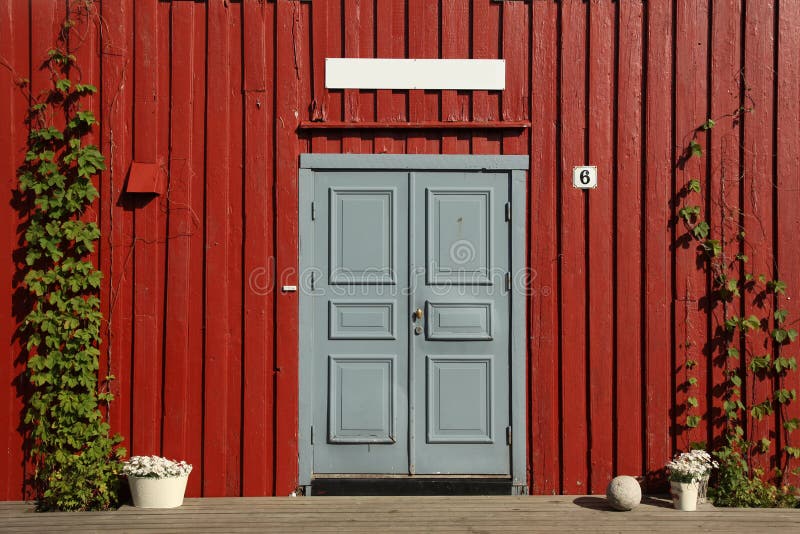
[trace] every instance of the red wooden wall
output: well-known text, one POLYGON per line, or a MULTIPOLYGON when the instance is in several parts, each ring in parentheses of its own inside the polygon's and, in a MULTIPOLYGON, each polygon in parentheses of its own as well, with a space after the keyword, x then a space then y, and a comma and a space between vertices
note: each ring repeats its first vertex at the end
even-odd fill
MULTIPOLYGON (((791 296, 782 302, 796 322, 800 316, 800 66, 800 3, 790 0, 561 1, 419 0, 207 0, 114 0, 80 11, 71 43, 79 59, 82 79, 101 87, 91 104, 101 120, 95 136, 110 164, 99 180, 101 195, 96 214, 104 231, 97 261, 105 274, 103 366, 117 376, 109 418, 132 454, 162 454, 194 463, 189 495, 285 495, 296 487, 298 295, 275 292, 277 286, 297 280, 297 165, 301 152, 530 154, 528 197, 529 264, 533 271, 529 304, 529 467, 532 493, 601 493, 613 474, 654 475, 674 450, 717 435, 721 426, 711 390, 723 380, 721 368, 703 350, 719 317, 697 300, 708 281, 695 269, 695 251, 676 246, 674 193, 690 178, 699 178, 710 199, 704 209, 719 220, 722 202, 740 211, 755 269, 785 279, 791 296), (327 91, 324 87, 325 57, 505 58, 508 70, 506 91, 327 91), (700 411, 711 414, 692 432, 680 432, 686 393, 677 393, 686 354, 699 359, 700 411), (151 200, 123 193, 130 161, 157 163, 169 186, 166 194, 151 200), (571 188, 571 167, 580 164, 597 164, 601 186, 587 193, 571 188), (705 157, 676 165, 693 134, 705 150, 705 157), (309 128, 307 123, 382 123, 386 128, 337 129, 309 128), (428 129, 394 129, 392 124, 434 122, 428 129), (709 116, 718 121, 713 131, 694 132, 709 116), (502 122, 530 121, 530 128, 496 128, 502 122), (445 128, 453 121, 474 121, 472 129, 445 128), (729 116, 740 107, 754 108, 736 120, 729 116)), ((23 366, 15 333, 19 311, 17 215, 11 204, 16 169, 24 158, 26 98, 13 82, 29 77, 34 94, 46 86, 47 76, 39 68, 67 11, 84 3, 64 0, 6 0, 0 7, 0 340, 0 499, 22 499, 24 470, 17 381, 23 366)))

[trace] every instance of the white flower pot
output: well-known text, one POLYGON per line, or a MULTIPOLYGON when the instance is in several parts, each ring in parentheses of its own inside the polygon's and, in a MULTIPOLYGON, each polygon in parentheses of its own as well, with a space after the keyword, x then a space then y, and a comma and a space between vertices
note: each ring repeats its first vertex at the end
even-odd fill
POLYGON ((681 482, 671 481, 671 493, 674 507, 679 510, 684 511, 695 511, 697 508, 698 494, 699 485, 697 481, 691 482, 681 482))
POLYGON ((188 478, 188 474, 183 476, 163 478, 155 478, 128 476, 129 485, 134 506, 142 508, 174 508, 182 505, 188 478))

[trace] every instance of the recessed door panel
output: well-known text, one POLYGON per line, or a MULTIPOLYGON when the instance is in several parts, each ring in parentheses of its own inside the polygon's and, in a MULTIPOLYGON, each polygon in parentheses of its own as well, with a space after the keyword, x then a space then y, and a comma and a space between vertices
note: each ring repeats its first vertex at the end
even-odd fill
POLYGON ((395 355, 329 355, 329 425, 328 438, 330 443, 395 443, 394 429, 395 415, 394 407, 395 387, 394 367, 396 359, 395 355))
POLYGON ((395 247, 396 211, 395 206, 396 188, 370 189, 336 187, 330 189, 330 223, 329 230, 330 256, 330 284, 394 284, 396 280, 395 275, 395 247))
POLYGON ((396 323, 394 311, 395 301, 341 300, 330 300, 329 305, 329 339, 396 339, 395 333, 396 323))
POLYGON ((493 400, 492 389, 492 356, 456 356, 428 355, 427 360, 427 386, 428 394, 427 417, 428 422, 427 439, 428 443, 493 443, 492 429, 493 400))
POLYGON ((426 223, 427 239, 427 282, 438 284, 488 284, 492 260, 492 208, 491 189, 438 187, 427 189, 426 223))
POLYGON ((492 340, 492 302, 430 302, 426 303, 427 313, 427 340, 453 341, 486 340, 492 340))

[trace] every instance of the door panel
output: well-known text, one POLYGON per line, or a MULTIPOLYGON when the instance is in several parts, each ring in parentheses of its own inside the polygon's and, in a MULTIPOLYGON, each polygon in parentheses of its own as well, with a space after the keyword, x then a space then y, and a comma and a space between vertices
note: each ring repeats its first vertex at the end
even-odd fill
POLYGON ((510 422, 509 399, 509 297, 505 290, 505 276, 509 269, 509 227, 503 217, 509 196, 509 174, 504 172, 387 172, 383 171, 315 171, 314 182, 315 217, 313 255, 317 273, 314 277, 313 442, 313 472, 317 474, 488 474, 506 476, 510 474, 510 450, 504 433, 510 422))
POLYGON ((427 355, 427 434, 426 439, 428 443, 493 443, 493 424, 494 400, 492 394, 492 356, 459 356, 427 355))
POLYGON ((426 313, 417 323, 423 323, 425 335, 412 335, 412 384, 417 413, 426 415, 413 421, 416 439, 413 449, 413 469, 416 474, 487 474, 506 475, 510 473, 510 450, 505 437, 506 427, 510 425, 509 398, 509 296, 505 289, 505 276, 509 269, 509 227, 503 217, 509 189, 508 173, 469 172, 416 172, 412 178, 412 220, 422 222, 425 227, 411 226, 413 276, 415 280, 412 307, 424 307, 426 313), (416 262, 422 261, 422 273, 416 262))
POLYGON ((329 355, 329 422, 328 441, 332 443, 395 443, 396 439, 394 426, 396 418, 394 411, 396 382, 394 376, 396 355, 329 355))
POLYGON ((375 473, 400 474, 408 472, 408 400, 408 333, 398 331, 398 318, 408 316, 407 300, 397 282, 408 280, 407 224, 398 225, 398 217, 408 212, 407 173, 330 171, 315 173, 314 266, 318 271, 314 276, 313 290, 314 308, 313 417, 314 437, 313 468, 315 473, 375 473))

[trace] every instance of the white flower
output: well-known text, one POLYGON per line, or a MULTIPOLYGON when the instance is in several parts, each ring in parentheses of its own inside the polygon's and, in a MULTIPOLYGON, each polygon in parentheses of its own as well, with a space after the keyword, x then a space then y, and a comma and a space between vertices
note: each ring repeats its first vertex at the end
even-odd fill
POLYGON ((710 474, 711 470, 718 467, 718 463, 712 460, 710 455, 705 450, 694 450, 677 454, 671 461, 667 462, 666 467, 670 472, 670 480, 681 482, 687 482, 698 481, 706 476, 710 474))
POLYGON ((166 478, 184 476, 188 475, 192 471, 192 466, 184 461, 176 461, 157 456, 134 456, 124 463, 123 472, 126 476, 145 478, 166 478))

